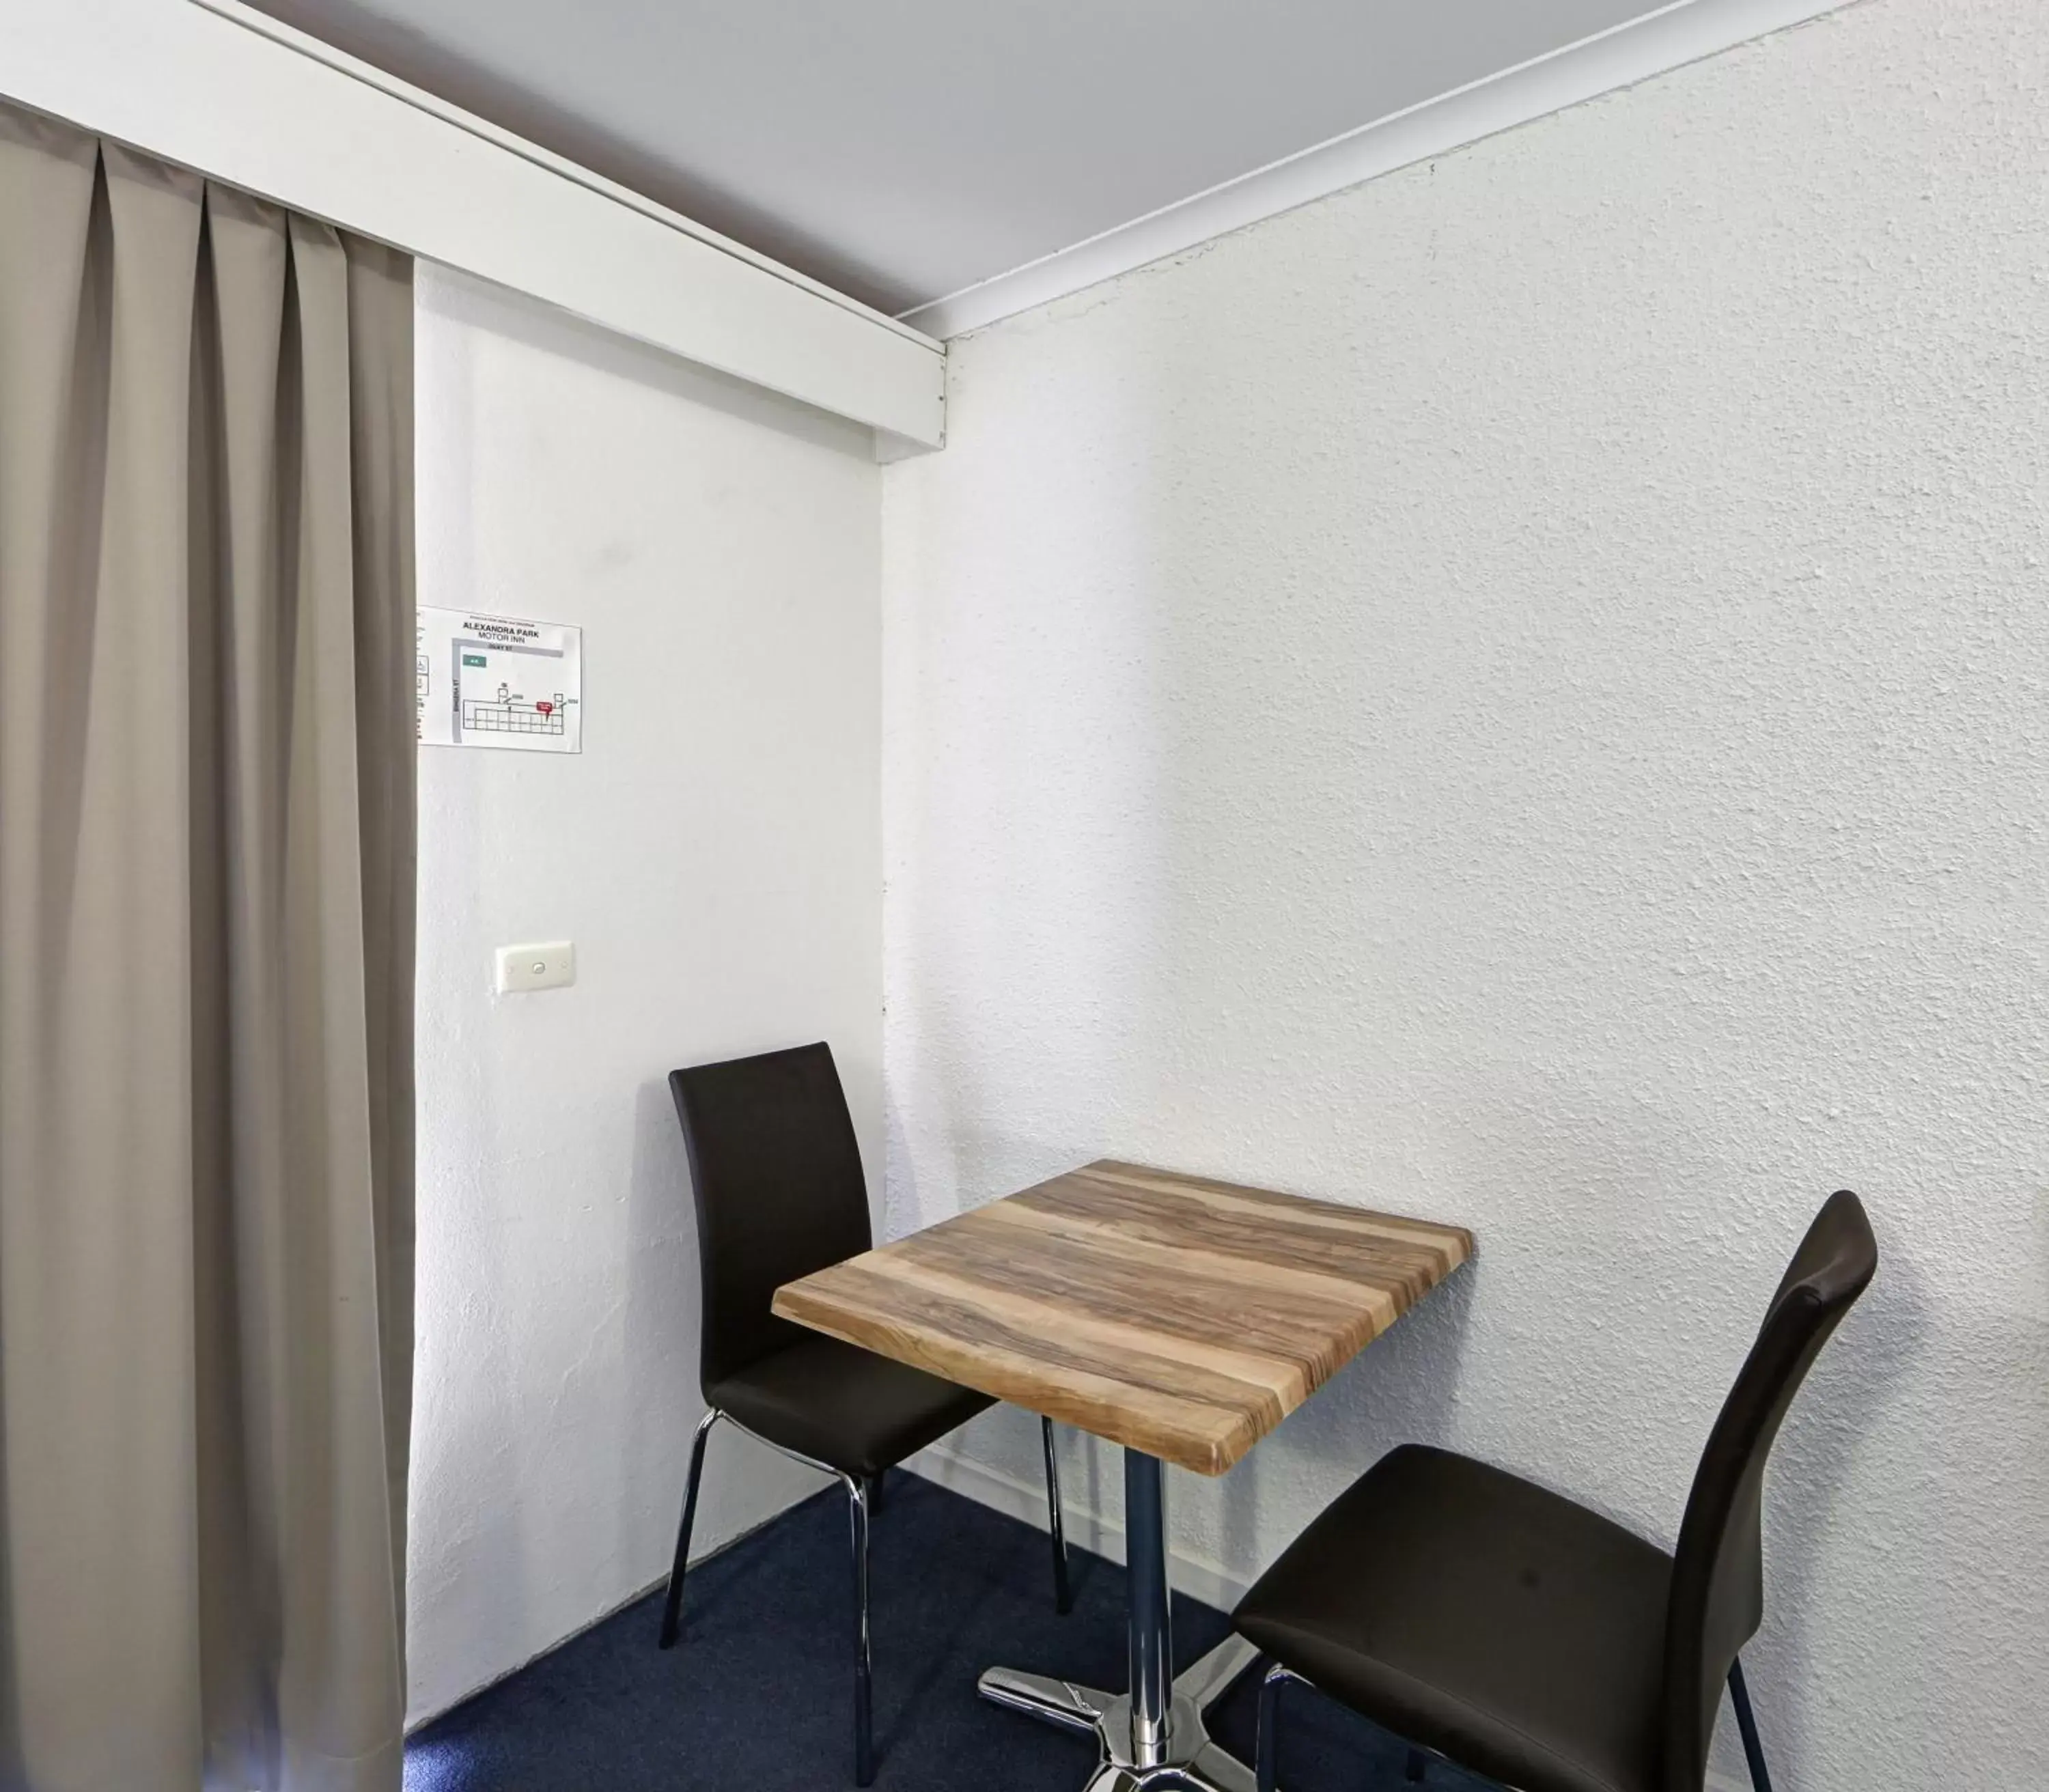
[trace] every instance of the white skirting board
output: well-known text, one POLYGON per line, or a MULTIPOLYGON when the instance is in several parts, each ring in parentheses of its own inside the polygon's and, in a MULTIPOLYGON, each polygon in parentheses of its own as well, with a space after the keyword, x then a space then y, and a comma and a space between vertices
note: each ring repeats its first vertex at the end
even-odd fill
MULTIPOLYGON (((1044 1481, 1024 1483, 964 1456, 943 1444, 929 1447, 903 1465, 909 1471, 992 1509, 1045 1530, 1048 1528, 1044 1481)), ((1210 1560, 1170 1550, 1168 1573, 1173 1589, 1227 1612, 1234 1607, 1250 1584, 1210 1560)), ((1072 1464, 1063 1463, 1063 1522, 1068 1544, 1122 1565, 1125 1559, 1125 1538, 1121 1526, 1078 1502, 1068 1483, 1078 1478, 1067 1472, 1072 1464)))
MULTIPOLYGON (((942 1444, 929 1447, 903 1464, 908 1471, 1001 1513, 1044 1530, 1048 1529, 1044 1482, 1028 1484, 965 1456, 942 1444)), ((1229 1611, 1250 1584, 1211 1561, 1178 1551, 1169 1551, 1169 1580, 1174 1589, 1218 1609, 1229 1611)), ((1063 1523, 1069 1545, 1122 1564, 1126 1545, 1122 1528, 1093 1509, 1078 1505, 1063 1485, 1063 1523)), ((1746 1782, 1710 1771, 1706 1781, 1707 1792, 1752 1792, 1746 1782)))

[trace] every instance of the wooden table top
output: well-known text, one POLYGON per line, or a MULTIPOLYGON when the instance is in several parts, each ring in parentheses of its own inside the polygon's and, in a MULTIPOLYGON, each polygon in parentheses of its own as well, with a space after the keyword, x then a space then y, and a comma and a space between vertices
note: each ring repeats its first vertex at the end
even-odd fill
POLYGON ((1219 1475, 1472 1254, 1466 1230, 1106 1160, 1093 1164, 783 1286, 773 1303, 781 1316, 1201 1473, 1219 1475))

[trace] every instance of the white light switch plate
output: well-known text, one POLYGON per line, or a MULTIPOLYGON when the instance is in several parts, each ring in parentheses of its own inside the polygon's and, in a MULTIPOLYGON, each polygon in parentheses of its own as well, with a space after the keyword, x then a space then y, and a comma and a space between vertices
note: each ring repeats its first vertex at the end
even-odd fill
POLYGON ((559 942, 501 947, 496 953, 496 988, 498 993, 525 993, 570 985, 574 982, 574 948, 571 942, 559 942))

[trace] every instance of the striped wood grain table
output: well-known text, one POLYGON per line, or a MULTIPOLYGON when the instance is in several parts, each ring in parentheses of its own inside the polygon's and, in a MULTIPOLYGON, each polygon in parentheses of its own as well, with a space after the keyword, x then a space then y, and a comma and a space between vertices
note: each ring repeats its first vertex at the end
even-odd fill
POLYGON ((1129 1693, 1098 1692, 1065 1677, 992 1666, 978 1683, 984 1699, 1096 1742, 1093 1792, 1172 1785, 1185 1792, 1254 1792, 1254 1775, 1211 1740, 1204 1712, 1252 1663, 1252 1644, 1231 1638, 1176 1679, 1166 1571, 1167 1462, 1219 1475, 1472 1254, 1474 1237, 1461 1229, 1108 1160, 1070 1172, 777 1289, 774 1311, 791 1320, 1124 1444, 1129 1693))
POLYGON ((1209 1738, 1203 1712, 1253 1662, 1251 1646, 1235 1636, 1174 1677, 1167 1575, 1164 1464, 1218 1475, 1469 1256, 1473 1241, 1464 1230, 1116 1162, 1099 1161, 782 1287, 773 1305, 781 1316, 1073 1425, 1124 1446, 1129 1691, 1115 1696, 1055 1676, 992 1667, 978 1687, 990 1701, 1096 1741, 1098 1760, 1087 1792, 1122 1792, 1169 1783, 1185 1792, 1256 1792, 1254 1775, 1209 1738))
POLYGON ((1189 1469, 1219 1475, 1472 1254, 1472 1235, 1463 1229, 1106 1160, 1094 1163, 784 1286, 773 1302, 778 1315, 1189 1469))

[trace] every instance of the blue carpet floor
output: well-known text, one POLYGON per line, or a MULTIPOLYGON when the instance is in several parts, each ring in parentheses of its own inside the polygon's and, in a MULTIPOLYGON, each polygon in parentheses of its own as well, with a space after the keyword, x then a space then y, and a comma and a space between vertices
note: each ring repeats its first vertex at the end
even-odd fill
MULTIPOLYGON (((407 1751, 406 1792, 839 1792, 851 1786, 850 1588, 845 1499, 833 1489, 692 1571, 686 1589, 684 1637, 673 1651, 658 1651, 659 1596, 640 1602, 452 1711, 415 1735, 407 1751)), ((1094 1763, 1092 1744, 989 1705, 974 1695, 979 1670, 997 1662, 1118 1690, 1124 1685, 1123 1575, 1115 1565, 1076 1552, 1075 1610, 1063 1619, 1054 1612, 1045 1534, 905 1473, 892 1475, 871 1541, 877 1792, 1079 1792, 1094 1763)), ((1286 1792, 1407 1792, 1405 1749, 1392 1738, 1319 1699, 1290 1697, 1281 1766, 1286 1792)), ((1222 1613, 1177 1597, 1174 1613, 1177 1666, 1184 1666, 1227 1634, 1222 1613)), ((1250 1676, 1211 1714, 1212 1732, 1243 1760, 1252 1760, 1255 1690, 1250 1676)), ((1433 1764, 1428 1792, 1476 1792, 1483 1783, 1433 1764)))

